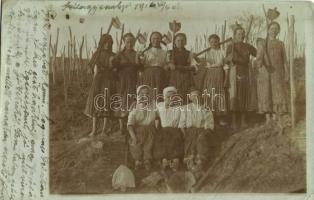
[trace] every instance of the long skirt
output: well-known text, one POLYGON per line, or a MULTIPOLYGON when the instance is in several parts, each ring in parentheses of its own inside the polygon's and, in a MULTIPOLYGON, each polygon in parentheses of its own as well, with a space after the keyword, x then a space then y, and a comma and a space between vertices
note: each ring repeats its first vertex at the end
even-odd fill
POLYGON ((216 67, 214 68, 206 69, 204 80, 202 88, 202 92, 208 96, 206 99, 205 104, 206 102, 206 107, 209 107, 213 112, 218 113, 226 112, 227 110, 227 99, 225 94, 224 83, 224 71, 222 67, 216 67))
MULTIPOLYGON (((157 94, 162 95, 162 92, 163 90, 167 84, 167 78, 166 80, 165 70, 161 67, 157 66, 151 67, 145 67, 144 70, 143 74, 139 81, 138 80, 138 85, 147 85, 151 87, 155 92, 156 89, 157 94)), ((154 91, 154 96, 156 94, 154 91)), ((156 98, 156 96, 153 97, 156 98)))
MULTIPOLYGON (((251 61, 249 64, 249 98, 248 111, 258 111, 257 93, 257 79, 258 69, 254 68, 256 67, 251 67, 251 61)), ((254 65, 255 63, 253 62, 252 64, 254 65)))
POLYGON ((196 158, 200 158, 202 160, 208 160, 209 152, 209 141, 208 135, 210 131, 211 130, 206 130, 202 128, 187 128, 186 131, 184 145, 184 160, 188 160, 196 158))
POLYGON ((102 72, 98 72, 94 77, 90 88, 84 113, 85 114, 90 117, 109 117, 113 116, 114 110, 110 105, 111 101, 110 99, 113 94, 115 94, 116 84, 113 76, 109 76, 102 72))
POLYGON ((169 160, 177 158, 182 159, 184 154, 184 143, 181 130, 178 128, 165 127, 167 128, 162 128, 161 131, 160 131, 155 134, 153 148, 153 155, 154 159, 158 161, 164 158, 168 159, 169 160))
POLYGON ((170 72, 169 86, 174 86, 178 91, 178 93, 182 99, 182 105, 184 105, 188 103, 187 93, 188 94, 191 87, 195 85, 194 82, 192 73, 189 71, 184 71, 174 70, 170 72))
POLYGON ((121 94, 122 101, 122 105, 118 112, 114 113, 119 117, 126 117, 129 110, 130 110, 131 106, 136 100, 136 93, 137 75, 137 71, 130 67, 127 68, 123 69, 118 73, 119 77, 117 85, 117 92, 120 96, 121 94))
POLYGON ((257 95, 258 109, 258 113, 263 113, 272 112, 271 103, 272 105, 271 99, 270 82, 270 78, 269 73, 265 67, 263 66, 259 68, 258 67, 257 82, 257 95))
POLYGON ((244 111, 248 111, 249 101, 250 96, 249 95, 249 79, 248 75, 240 75, 242 76, 237 75, 236 67, 237 66, 233 65, 230 68, 230 72, 229 76, 230 81, 229 94, 229 107, 230 111, 238 111, 242 112, 244 111))
POLYGON ((137 142, 135 145, 130 144, 129 146, 130 148, 130 152, 134 160, 140 161, 144 160, 152 160, 152 152, 153 142, 153 138, 155 134, 155 127, 152 125, 148 125, 150 126, 137 126, 135 127, 135 131, 137 142))
POLYGON ((270 85, 271 91, 272 107, 272 111, 275 113, 279 114, 283 114, 288 112, 288 101, 287 103, 288 97, 288 92, 287 88, 288 88, 285 81, 283 68, 285 67, 280 65, 275 67, 276 70, 274 72, 270 73, 270 85))

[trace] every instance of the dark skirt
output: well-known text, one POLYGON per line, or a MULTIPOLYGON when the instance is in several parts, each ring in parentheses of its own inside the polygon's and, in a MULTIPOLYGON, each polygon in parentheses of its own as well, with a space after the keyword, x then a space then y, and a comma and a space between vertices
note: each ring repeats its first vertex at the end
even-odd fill
POLYGON ((157 66, 159 67, 145 67, 142 76, 139 81, 138 84, 139 85, 147 85, 154 89, 156 88, 158 93, 162 95, 162 92, 165 87, 167 84, 167 80, 165 74, 165 70, 161 67, 157 66))
POLYGON ((186 131, 185 139, 184 144, 184 159, 192 159, 199 158, 203 160, 208 160, 209 152, 209 140, 208 135, 210 131, 211 130, 206 130, 202 128, 187 128, 186 131))
POLYGON ((101 118, 106 117, 111 117, 113 114, 113 110, 110 106, 110 98, 114 93, 115 95, 115 88, 116 86, 115 81, 113 76, 111 77, 107 77, 109 76, 104 73, 100 72, 94 76, 91 87, 90 88, 84 113, 85 114, 90 117, 97 117, 101 118))
POLYGON ((195 85, 194 82, 192 72, 188 71, 184 71, 174 70, 170 72, 169 86, 174 86, 178 91, 178 93, 181 97, 183 101, 183 105, 187 104, 188 101, 187 94, 189 94, 189 91, 191 87, 195 85))
POLYGON ((163 128, 155 134, 154 138, 153 149, 153 155, 154 159, 158 161, 164 158, 168 159, 168 160, 177 158, 182 159, 184 154, 184 143, 181 130, 178 128, 165 127, 167 128, 163 128))
POLYGON ((206 93, 210 95, 207 100, 206 105, 207 107, 211 108, 212 111, 216 113, 226 112, 227 110, 227 99, 225 94, 224 83, 224 71, 222 67, 214 67, 216 68, 211 68, 206 70, 202 90, 203 93, 206 89, 206 93))
POLYGON ((248 75, 237 75, 237 67, 235 66, 231 66, 230 69, 230 78, 229 99, 229 107, 230 111, 238 111, 242 112, 244 111, 248 111, 250 98, 249 91, 250 83, 248 73, 246 74, 248 75))
POLYGON ((122 98, 122 105, 121 109, 117 112, 115 114, 116 116, 121 117, 125 117, 130 109, 130 107, 136 100, 136 93, 137 75, 137 71, 130 67, 123 69, 119 72, 119 77, 117 85, 117 92, 122 98))
POLYGON ((129 145, 130 147, 130 152, 133 158, 138 161, 147 160, 151 160, 152 158, 153 136, 154 138, 155 132, 155 127, 152 125, 148 125, 150 126, 136 126, 135 128, 135 132, 137 141, 136 145, 129 145))

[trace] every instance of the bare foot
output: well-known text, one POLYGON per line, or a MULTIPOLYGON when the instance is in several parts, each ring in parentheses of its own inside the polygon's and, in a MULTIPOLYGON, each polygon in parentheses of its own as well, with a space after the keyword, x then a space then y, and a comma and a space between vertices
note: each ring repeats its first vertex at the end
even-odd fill
POLYGON ((248 125, 245 121, 241 121, 241 128, 247 128, 248 126, 248 125))
POLYGON ((95 135, 95 130, 91 131, 88 135, 88 137, 91 137, 95 135))
POLYGON ((103 127, 101 134, 103 136, 109 136, 109 134, 108 130, 107 130, 104 128, 103 127))
POLYGON ((237 123, 232 123, 231 125, 231 129, 234 131, 236 131, 238 128, 236 124, 237 123))
POLYGON ((171 167, 173 171, 177 171, 179 167, 179 159, 173 159, 172 162, 172 166, 171 167))
POLYGON ((163 160, 162 158, 161 166, 162 170, 165 170, 168 165, 168 160, 164 158, 163 160))
POLYGON ((147 159, 144 163, 145 170, 150 171, 151 169, 151 162, 148 160, 147 159))

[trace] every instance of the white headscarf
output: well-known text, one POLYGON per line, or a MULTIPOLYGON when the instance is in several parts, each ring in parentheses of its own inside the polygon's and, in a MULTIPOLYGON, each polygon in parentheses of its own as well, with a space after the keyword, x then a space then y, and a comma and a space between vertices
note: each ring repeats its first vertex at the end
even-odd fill
POLYGON ((146 89, 151 90, 151 87, 147 85, 141 85, 137 87, 136 94, 139 95, 140 91, 145 88, 148 88, 146 89))
POLYGON ((173 92, 177 93, 177 89, 173 86, 170 86, 163 89, 163 96, 165 97, 168 92, 173 92))

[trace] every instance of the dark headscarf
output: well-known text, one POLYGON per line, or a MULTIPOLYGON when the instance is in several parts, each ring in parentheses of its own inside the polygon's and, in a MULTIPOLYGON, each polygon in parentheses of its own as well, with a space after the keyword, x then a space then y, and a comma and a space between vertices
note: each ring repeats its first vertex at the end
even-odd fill
MULTIPOLYGON (((103 34, 100 39, 98 45, 96 52, 94 53, 89 63, 90 64, 88 64, 91 69, 92 71, 99 57, 100 53, 103 49, 105 43, 109 41, 113 41, 112 36, 108 34, 103 34)), ((112 52, 112 49, 107 50, 111 52, 112 52)))
MULTIPOLYGON (((174 38, 174 39, 173 43, 175 48, 177 48, 175 44, 175 41, 177 37, 181 37, 180 36, 184 38, 186 44, 187 40, 187 37, 185 33, 177 33, 174 38)), ((183 48, 184 48, 184 47, 183 46, 183 48)))

